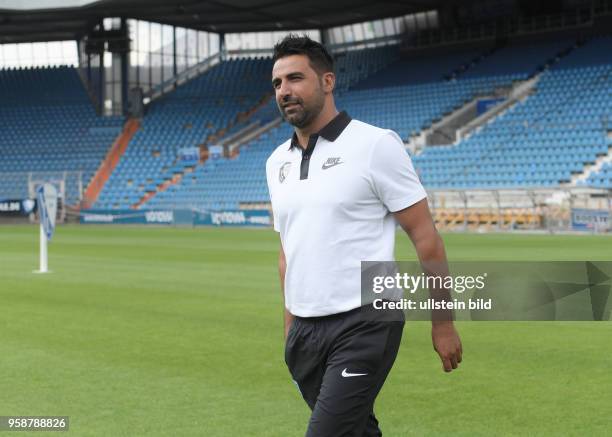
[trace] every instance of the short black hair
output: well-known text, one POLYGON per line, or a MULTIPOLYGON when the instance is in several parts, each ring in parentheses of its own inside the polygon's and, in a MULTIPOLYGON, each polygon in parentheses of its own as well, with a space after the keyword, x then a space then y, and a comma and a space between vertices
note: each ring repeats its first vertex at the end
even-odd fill
POLYGON ((309 59, 312 68, 320 75, 329 72, 334 72, 334 61, 332 57, 322 44, 311 39, 305 35, 289 34, 274 46, 273 63, 284 57, 292 55, 306 55, 309 59))

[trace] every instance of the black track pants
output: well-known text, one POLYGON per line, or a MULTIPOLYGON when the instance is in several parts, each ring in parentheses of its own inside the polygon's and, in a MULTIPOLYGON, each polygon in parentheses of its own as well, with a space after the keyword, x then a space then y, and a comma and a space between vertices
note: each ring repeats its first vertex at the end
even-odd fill
POLYGON ((344 313, 328 316, 307 318, 295 317, 288 334, 285 351, 285 360, 292 376, 312 412, 306 433, 306 437, 366 437, 383 436, 373 412, 374 402, 395 360, 400 344, 404 323, 403 312, 375 311, 371 306, 360 308, 344 313))

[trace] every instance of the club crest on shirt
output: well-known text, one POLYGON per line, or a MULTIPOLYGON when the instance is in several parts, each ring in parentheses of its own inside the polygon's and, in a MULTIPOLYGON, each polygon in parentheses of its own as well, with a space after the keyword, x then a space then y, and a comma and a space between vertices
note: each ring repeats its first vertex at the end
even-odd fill
POLYGON ((286 162, 280 167, 279 172, 279 182, 282 183, 284 182, 290 171, 291 167, 291 162, 286 162))

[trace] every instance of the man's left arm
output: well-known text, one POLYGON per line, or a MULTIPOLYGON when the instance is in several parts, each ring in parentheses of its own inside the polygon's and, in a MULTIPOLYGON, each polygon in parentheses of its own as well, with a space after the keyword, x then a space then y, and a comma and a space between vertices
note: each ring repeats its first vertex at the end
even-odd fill
MULTIPOLYGON (((439 276, 443 277, 448 275, 448 266, 443 242, 436 229, 427 204, 427 199, 423 199, 409 207, 393 213, 395 218, 411 240, 415 248, 417 255, 425 273, 429 276, 439 276)), ((462 344, 453 323, 453 315, 451 310, 432 311, 432 340, 434 349, 440 356, 444 371, 449 372, 457 368, 462 359, 462 344)), ((449 291, 445 289, 429 290, 433 298, 451 301, 449 291)))

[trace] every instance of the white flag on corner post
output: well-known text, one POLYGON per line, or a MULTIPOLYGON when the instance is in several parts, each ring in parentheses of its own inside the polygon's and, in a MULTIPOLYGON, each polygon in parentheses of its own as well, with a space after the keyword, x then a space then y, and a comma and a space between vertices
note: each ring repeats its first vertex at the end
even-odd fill
POLYGON ((54 185, 46 183, 37 188, 37 204, 40 221, 40 269, 37 273, 48 273, 48 263, 47 242, 51 240, 54 232, 56 220, 58 195, 57 190, 54 185))

